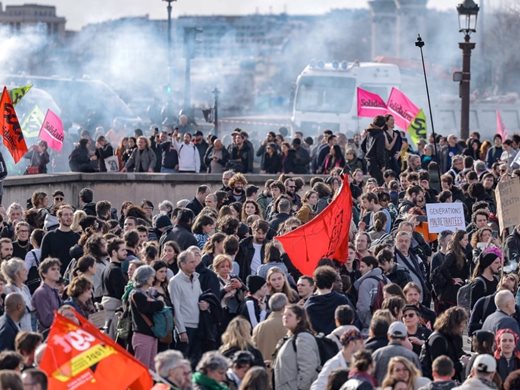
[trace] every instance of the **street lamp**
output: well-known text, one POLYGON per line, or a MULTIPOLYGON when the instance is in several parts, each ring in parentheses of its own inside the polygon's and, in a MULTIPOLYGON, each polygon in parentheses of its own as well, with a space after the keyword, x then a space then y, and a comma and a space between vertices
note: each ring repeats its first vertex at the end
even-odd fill
POLYGON ((476 32, 477 18, 479 10, 479 6, 472 0, 466 0, 458 5, 457 9, 459 20, 459 32, 464 33, 464 42, 459 42, 459 47, 462 51, 463 57, 462 72, 456 72, 454 75, 454 81, 459 81, 459 95, 461 99, 461 138, 466 140, 469 136, 470 99, 471 59, 471 52, 475 47, 475 43, 470 42, 470 33, 476 32))
POLYGON ((167 57, 168 73, 167 77, 168 81, 168 91, 169 93, 167 97, 167 115, 170 120, 172 120, 174 115, 173 112, 173 85, 173 77, 172 52, 173 54, 172 45, 172 7, 171 3, 178 0, 161 0, 168 3, 167 7, 168 21, 167 30, 167 34, 168 52, 167 57))

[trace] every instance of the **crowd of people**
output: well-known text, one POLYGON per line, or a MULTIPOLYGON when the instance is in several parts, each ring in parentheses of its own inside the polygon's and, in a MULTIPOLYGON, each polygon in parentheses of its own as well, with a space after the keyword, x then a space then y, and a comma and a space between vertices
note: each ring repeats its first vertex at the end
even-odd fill
MULTIPOLYGON (((46 339, 56 312, 79 324, 78 314, 95 324, 154 373, 155 389, 272 389, 276 390, 427 389, 520 389, 520 300, 518 273, 520 250, 520 223, 510 230, 499 227, 494 188, 502 180, 519 180, 514 157, 520 145, 520 135, 504 140, 497 133, 492 144, 475 132, 465 141, 453 135, 421 140, 416 150, 394 126, 393 117, 376 116, 368 129, 351 140, 326 129, 315 143, 298 136, 287 144, 281 134, 270 133, 257 151, 263 171, 281 175, 266 181, 262 188, 247 183, 254 156, 245 131, 233 132, 233 145, 227 150, 217 138, 203 154, 199 149, 204 135, 165 131, 124 141, 138 146, 132 150, 123 144, 115 151, 121 171, 152 172, 222 172, 222 187, 196 186, 192 199, 167 199, 159 203, 129 200, 118 206, 96 197, 94 191, 85 187, 76 199, 67 199, 63 191, 33 193, 27 207, 12 202, 0 220, 0 386, 7 388, 46 389, 46 373, 37 368, 46 348, 46 339), (322 258, 311 275, 300 274, 298 264, 302 259, 290 258, 275 236, 288 233, 317 217, 342 189, 342 175, 348 175, 353 204, 347 259, 322 258), (467 229, 433 234, 428 231, 425 204, 462 202, 467 229)), ((84 156, 70 165, 103 171, 103 160, 115 153, 102 135, 94 143, 84 137, 77 148, 85 148, 84 156)))

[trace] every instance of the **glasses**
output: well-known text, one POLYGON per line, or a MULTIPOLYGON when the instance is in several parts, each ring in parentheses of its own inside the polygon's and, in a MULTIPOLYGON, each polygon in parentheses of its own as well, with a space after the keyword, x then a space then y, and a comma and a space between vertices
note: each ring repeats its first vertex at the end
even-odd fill
POLYGON ((57 201, 62 201, 65 199, 62 197, 55 197, 54 199, 57 201))
POLYGON ((416 313, 406 313, 408 314, 404 314, 403 317, 404 318, 414 318, 416 315, 416 313))

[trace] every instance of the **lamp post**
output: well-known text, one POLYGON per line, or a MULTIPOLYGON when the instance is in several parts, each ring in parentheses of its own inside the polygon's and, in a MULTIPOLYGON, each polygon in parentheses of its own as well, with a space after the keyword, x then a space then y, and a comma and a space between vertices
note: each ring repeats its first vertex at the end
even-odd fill
POLYGON ((475 43, 470 42, 470 33, 476 32, 477 18, 479 10, 479 6, 472 0, 466 0, 458 5, 457 9, 459 20, 459 32, 464 33, 464 42, 459 42, 459 47, 462 51, 463 55, 462 72, 456 72, 454 75, 454 81, 459 81, 459 95, 461 98, 461 139, 467 139, 469 136, 470 99, 471 61, 471 52, 475 47, 475 43))
POLYGON ((212 91, 214 95, 214 109, 213 107, 214 113, 214 133, 218 138, 219 133, 218 114, 218 104, 219 94, 220 92, 216 86, 215 89, 212 91))
POLYGON ((170 120, 172 120, 174 115, 173 110, 173 70, 172 59, 173 55, 172 40, 172 7, 171 3, 178 0, 161 0, 168 3, 167 8, 168 19, 167 30, 167 40, 168 48, 167 59, 168 73, 167 77, 168 83, 167 109, 167 115, 170 120))

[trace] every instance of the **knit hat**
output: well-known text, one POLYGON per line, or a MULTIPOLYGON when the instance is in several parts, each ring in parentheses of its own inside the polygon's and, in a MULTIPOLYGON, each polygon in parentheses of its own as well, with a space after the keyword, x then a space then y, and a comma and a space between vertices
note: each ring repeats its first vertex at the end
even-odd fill
POLYGON ((259 276, 255 275, 249 275, 246 280, 246 284, 249 291, 252 294, 256 293, 259 290, 266 284, 266 280, 263 278, 259 276))
POLYGON ((170 218, 166 215, 160 215, 155 221, 155 228, 159 229, 168 227, 172 226, 172 224, 170 218))
POLYGON ((479 259, 480 269, 483 270, 492 264, 498 257, 495 253, 485 253, 487 254, 482 254, 479 259))

